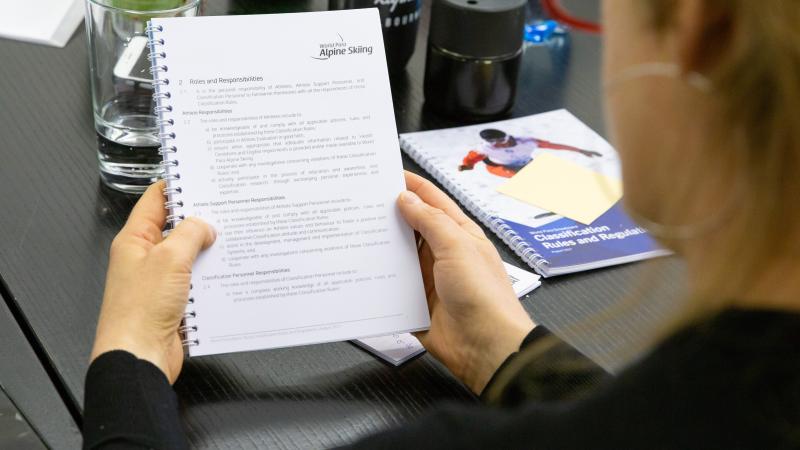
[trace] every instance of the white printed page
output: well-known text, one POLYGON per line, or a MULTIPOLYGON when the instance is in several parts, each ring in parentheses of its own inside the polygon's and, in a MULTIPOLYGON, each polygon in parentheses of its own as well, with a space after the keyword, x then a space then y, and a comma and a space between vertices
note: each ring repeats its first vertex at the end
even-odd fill
POLYGON ((189 349, 192 356, 329 342, 425 329, 430 325, 413 234, 396 210, 396 197, 405 189, 378 12, 367 9, 303 14, 155 19, 152 25, 164 27, 153 35, 165 43, 153 48, 166 54, 157 62, 168 68, 160 77, 170 81, 160 91, 172 94, 160 104, 173 106, 163 117, 175 123, 163 131, 176 133, 166 144, 178 147, 167 159, 179 161, 170 171, 181 176, 170 184, 183 190, 170 199, 184 203, 175 213, 200 217, 212 224, 219 234, 215 245, 200 256, 193 269, 192 313, 186 324, 198 328, 188 336, 198 344, 189 349))
POLYGON ((504 262, 504 266, 511 282, 514 290, 518 298, 522 298, 541 285, 541 277, 537 274, 522 269, 508 263, 504 262))

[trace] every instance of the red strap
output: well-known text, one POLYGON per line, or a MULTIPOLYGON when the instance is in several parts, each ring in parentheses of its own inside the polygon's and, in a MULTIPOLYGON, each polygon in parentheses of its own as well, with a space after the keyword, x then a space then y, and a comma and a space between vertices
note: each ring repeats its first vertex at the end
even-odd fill
POLYGON ((596 23, 578 18, 574 16, 562 6, 560 0, 541 0, 544 11, 555 20, 563 23, 575 29, 591 33, 601 33, 602 30, 600 25, 596 23))

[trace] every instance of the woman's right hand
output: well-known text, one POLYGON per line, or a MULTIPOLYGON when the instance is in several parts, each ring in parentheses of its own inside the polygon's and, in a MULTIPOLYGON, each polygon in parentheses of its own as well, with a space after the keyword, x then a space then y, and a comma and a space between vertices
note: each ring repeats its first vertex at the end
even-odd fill
POLYGON ((480 394, 499 366, 512 353, 518 350, 522 341, 533 328, 534 324, 516 296, 496 249, 476 223, 469 219, 449 197, 430 182, 419 176, 406 171, 407 191, 400 195, 398 202, 401 213, 409 224, 423 236, 425 243, 420 250, 420 262, 431 318, 431 328, 427 331, 418 333, 417 337, 429 352, 443 363, 475 393, 480 394))

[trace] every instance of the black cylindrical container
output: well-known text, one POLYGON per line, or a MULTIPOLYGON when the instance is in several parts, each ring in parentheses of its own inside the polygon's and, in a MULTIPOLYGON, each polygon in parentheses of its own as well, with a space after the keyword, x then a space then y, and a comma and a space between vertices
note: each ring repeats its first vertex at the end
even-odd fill
POLYGON ((233 15, 266 14, 304 12, 319 9, 313 0, 271 0, 267 1, 263 0, 229 0, 228 14, 233 15))
POLYGON ((425 103, 435 111, 456 118, 469 120, 482 119, 502 114, 510 110, 514 102, 523 49, 526 0, 434 0, 432 7, 425 79, 425 103))
POLYGON ((404 69, 414 52, 419 19, 421 11, 421 0, 330 0, 330 9, 348 9, 378 7, 381 17, 387 61, 390 72, 398 72, 404 69))

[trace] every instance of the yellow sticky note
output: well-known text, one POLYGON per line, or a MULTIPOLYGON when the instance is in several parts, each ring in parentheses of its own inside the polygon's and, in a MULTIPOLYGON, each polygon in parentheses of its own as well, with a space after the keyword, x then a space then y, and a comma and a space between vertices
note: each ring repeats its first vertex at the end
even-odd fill
POLYGON ((620 181, 609 177, 548 153, 538 156, 506 183, 497 188, 499 192, 519 200, 587 225, 592 223, 622 198, 622 185, 620 181))

